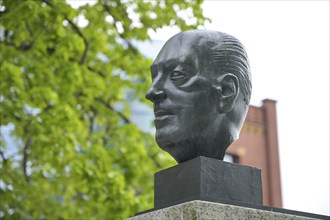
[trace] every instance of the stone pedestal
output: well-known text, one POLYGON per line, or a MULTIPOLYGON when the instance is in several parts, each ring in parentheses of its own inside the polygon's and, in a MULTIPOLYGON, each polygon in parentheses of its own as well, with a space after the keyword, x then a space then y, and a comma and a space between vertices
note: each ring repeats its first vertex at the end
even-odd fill
POLYGON ((263 207, 266 209, 259 209, 225 204, 202 201, 191 201, 188 202, 161 209, 149 212, 135 216, 128 219, 131 220, 199 220, 262 220, 266 219, 271 220, 297 220, 320 219, 329 219, 328 216, 317 215, 308 213, 299 212, 281 209, 275 209, 268 207, 263 207))
POLYGON ((162 171, 155 174, 155 186, 154 209, 140 213, 129 219, 133 220, 212 220, 216 219, 223 220, 230 220, 234 219, 245 220, 258 220, 265 219, 276 220, 280 219, 284 220, 288 219, 292 220, 313 219, 326 219, 330 220, 328 216, 317 215, 309 213, 300 212, 264 206, 262 204, 262 193, 261 170, 251 167, 229 163, 214 159, 205 157, 198 157, 162 171))
POLYGON ((154 197, 154 207, 158 209, 185 202, 195 200, 199 200, 224 203, 244 203, 262 205, 262 189, 261 170, 256 168, 230 163, 211 158, 203 157, 200 157, 181 163, 176 166, 163 170, 155 174, 154 197))

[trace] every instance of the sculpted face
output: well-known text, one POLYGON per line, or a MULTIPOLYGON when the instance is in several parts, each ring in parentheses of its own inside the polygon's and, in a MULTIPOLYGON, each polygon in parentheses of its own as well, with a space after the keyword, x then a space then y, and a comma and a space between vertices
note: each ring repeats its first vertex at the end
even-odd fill
POLYGON ((207 146, 218 126, 221 117, 218 112, 217 97, 216 92, 212 86, 212 79, 211 74, 205 73, 204 63, 206 62, 205 53, 201 47, 197 48, 195 44, 199 42, 199 36, 185 38, 185 34, 174 37, 168 41, 159 54, 151 67, 152 84, 147 93, 146 98, 153 102, 154 106, 156 134, 156 140, 158 144, 163 150, 167 151, 179 162, 187 160, 200 155, 212 154, 214 149, 208 149, 207 146))
POLYGON ((178 163, 200 156, 204 156, 222 160, 226 150, 231 143, 237 139, 245 118, 251 93, 251 80, 247 56, 243 46, 236 38, 220 32, 210 31, 200 31, 196 30, 179 33, 166 42, 164 46, 151 66, 152 83, 145 97, 154 103, 156 135, 156 141, 161 148, 171 154, 178 163))

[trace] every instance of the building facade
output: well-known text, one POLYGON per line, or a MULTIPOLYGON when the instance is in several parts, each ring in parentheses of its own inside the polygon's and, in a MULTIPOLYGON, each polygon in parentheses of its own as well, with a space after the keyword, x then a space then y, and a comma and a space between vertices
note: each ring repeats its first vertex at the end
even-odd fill
POLYGON ((282 208, 281 182, 280 175, 279 155, 278 144, 277 124, 276 115, 276 101, 268 99, 264 99, 261 107, 258 107, 250 105, 248 113, 240 135, 239 139, 230 146, 227 151, 227 160, 240 164, 255 167, 262 170, 263 200, 263 205, 282 208))

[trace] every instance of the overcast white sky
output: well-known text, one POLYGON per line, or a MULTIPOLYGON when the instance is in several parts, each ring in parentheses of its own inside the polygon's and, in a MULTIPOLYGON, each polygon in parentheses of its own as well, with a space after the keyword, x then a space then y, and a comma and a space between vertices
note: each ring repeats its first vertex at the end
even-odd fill
MULTIPOLYGON (((251 104, 260 105, 262 100, 266 98, 277 100, 277 111, 280 154, 280 160, 282 183, 282 192, 284 208, 326 215, 330 215, 329 206, 329 15, 330 5, 329 1, 208 1, 203 3, 204 15, 212 19, 212 22, 206 25, 206 29, 217 30, 230 34, 238 38, 245 46, 250 59, 253 78, 253 91, 251 104)), ((154 40, 166 40, 179 31, 173 28, 166 28, 151 35, 154 40)))
MULTIPOLYGON (((268 98, 277 100, 277 110, 280 153, 280 161, 282 181, 282 189, 284 208, 329 215, 329 79, 329 15, 330 5, 329 1, 205 1, 203 5, 204 15, 212 19, 211 23, 206 25, 206 29, 217 30, 230 34, 238 38, 245 46, 250 59, 253 79, 253 92, 251 104, 260 105, 262 99, 268 98)), ((175 29, 167 28, 153 35, 153 39, 166 40, 179 31, 175 29)))

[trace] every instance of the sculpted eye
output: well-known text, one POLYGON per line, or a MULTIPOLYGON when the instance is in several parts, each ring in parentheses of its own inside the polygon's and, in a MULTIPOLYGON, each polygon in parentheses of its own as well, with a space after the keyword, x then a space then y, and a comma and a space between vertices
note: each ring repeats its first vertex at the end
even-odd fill
POLYGON ((173 71, 170 75, 170 79, 174 81, 182 79, 185 77, 185 74, 181 72, 177 71, 173 71))

